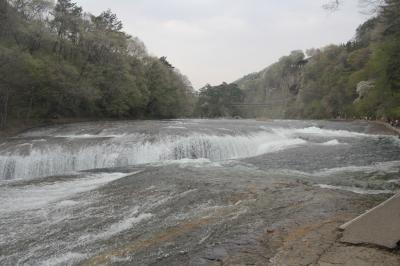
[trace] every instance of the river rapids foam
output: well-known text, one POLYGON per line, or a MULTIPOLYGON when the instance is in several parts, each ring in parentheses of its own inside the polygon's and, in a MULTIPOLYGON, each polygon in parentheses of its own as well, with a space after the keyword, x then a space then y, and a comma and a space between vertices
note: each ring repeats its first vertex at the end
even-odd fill
POLYGON ((273 128, 252 133, 233 135, 214 135, 194 133, 185 136, 181 135, 148 136, 143 134, 117 135, 107 138, 91 138, 86 134, 84 138, 74 137, 61 138, 58 142, 51 141, 41 138, 40 142, 31 140, 0 151, 0 180, 22 179, 65 174, 71 172, 92 169, 116 167, 185 159, 207 159, 214 161, 252 157, 289 148, 307 143, 306 139, 299 137, 299 134, 314 134, 349 137, 358 137, 362 134, 354 132, 326 130, 314 127, 301 129, 273 128))

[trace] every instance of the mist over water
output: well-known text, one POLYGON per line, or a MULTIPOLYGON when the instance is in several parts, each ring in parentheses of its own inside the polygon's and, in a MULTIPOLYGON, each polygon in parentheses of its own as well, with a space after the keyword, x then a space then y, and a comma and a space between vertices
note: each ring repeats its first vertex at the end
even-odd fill
MULTIPOLYGON (((362 122, 284 121, 180 120, 158 121, 83 123, 37 129, 2 141, 0 147, 0 265, 26 264, 33 265, 75 265, 107 251, 111 248, 121 246, 137 255, 130 257, 108 255, 112 263, 140 261, 144 264, 159 261, 158 243, 151 252, 141 254, 135 245, 145 244, 147 240, 165 233, 165 228, 173 227, 191 221, 232 221, 252 216, 259 212, 252 199, 235 199, 254 182, 265 189, 286 181, 298 184, 306 184, 312 188, 358 195, 392 194, 400 188, 400 142, 396 137, 376 134, 371 134, 372 125, 362 122), (28 240, 34 242, 34 248, 28 244, 28 240)), ((187 250, 196 250, 199 245, 208 245, 212 238, 207 228, 194 234, 188 239, 175 244, 181 249, 169 251, 178 255, 187 250)), ((274 208, 279 209, 279 201, 268 200, 265 206, 271 216, 274 208)), ((294 194, 290 197, 306 198, 307 194, 294 194)), ((269 195, 267 190, 262 190, 262 195, 269 195)))

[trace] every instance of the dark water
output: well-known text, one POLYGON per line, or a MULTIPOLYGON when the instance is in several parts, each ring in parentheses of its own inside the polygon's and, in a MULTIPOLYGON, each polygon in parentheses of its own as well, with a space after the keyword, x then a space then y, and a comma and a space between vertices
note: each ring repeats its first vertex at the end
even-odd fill
MULTIPOLYGON (((393 136, 371 134, 373 125, 363 122, 277 121, 185 120, 161 121, 84 123, 38 129, 0 142, 0 265, 15 265, 135 264, 184 265, 188 263, 197 265, 208 264, 207 251, 224 241, 225 249, 214 251, 210 258, 224 254, 232 241, 251 242, 258 229, 268 224, 277 223, 290 216, 290 212, 282 207, 306 200, 313 194, 315 204, 326 202, 314 210, 320 213, 338 208, 323 198, 317 200, 315 195, 340 191, 346 195, 373 195, 394 193, 400 187, 400 140, 393 136), (310 193, 311 188, 321 194, 310 193)), ((302 211, 312 213, 313 209, 302 211)))

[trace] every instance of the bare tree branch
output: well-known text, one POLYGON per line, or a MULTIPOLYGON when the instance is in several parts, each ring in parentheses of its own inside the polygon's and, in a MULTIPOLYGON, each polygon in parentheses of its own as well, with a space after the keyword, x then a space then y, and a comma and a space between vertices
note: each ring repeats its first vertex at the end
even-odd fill
MULTIPOLYGON (((380 9, 383 4, 384 4, 384 0, 359 0, 359 4, 360 12, 364 14, 371 15, 377 13, 380 9)), ((330 0, 324 4, 323 7, 325 10, 332 11, 337 11, 342 4, 343 4, 343 0, 330 0)))
POLYGON ((359 0, 359 6, 362 14, 370 15, 375 14, 380 10, 385 1, 383 0, 359 0))

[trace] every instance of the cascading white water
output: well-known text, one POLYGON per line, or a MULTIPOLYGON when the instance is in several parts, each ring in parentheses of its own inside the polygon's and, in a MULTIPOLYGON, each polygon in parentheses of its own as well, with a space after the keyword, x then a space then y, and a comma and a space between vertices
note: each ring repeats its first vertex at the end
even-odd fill
MULTIPOLYGON (((258 126, 249 132, 237 132, 225 129, 219 131, 214 128, 206 133, 199 133, 198 127, 193 131, 182 133, 183 127, 178 130, 167 133, 159 131, 155 134, 126 130, 122 131, 127 133, 113 134, 110 127, 110 134, 93 134, 69 132, 66 136, 53 131, 33 132, 16 139, 15 142, 0 144, 0 180, 32 178, 64 174, 75 171, 103 168, 118 167, 172 160, 191 159, 200 159, 204 158, 215 161, 251 157, 288 148, 308 142, 299 136, 311 137, 334 138, 321 144, 329 146, 342 144, 336 138, 349 138, 371 136, 366 134, 342 130, 332 130, 319 128, 314 126, 302 128, 282 128, 258 126)), ((170 125, 167 129, 172 130, 170 125)))
POLYGON ((0 154, 0 179, 31 178, 63 174, 73 171, 101 168, 115 167, 157 162, 168 160, 178 160, 187 158, 194 159, 206 158, 213 161, 249 157, 280 150, 306 142, 301 139, 271 132, 257 132, 253 134, 241 135, 216 135, 194 134, 187 136, 173 135, 151 137, 137 134, 104 139, 93 142, 86 136, 82 138, 72 138, 66 142, 54 143, 50 144, 43 141, 38 145, 19 145, 0 154))

